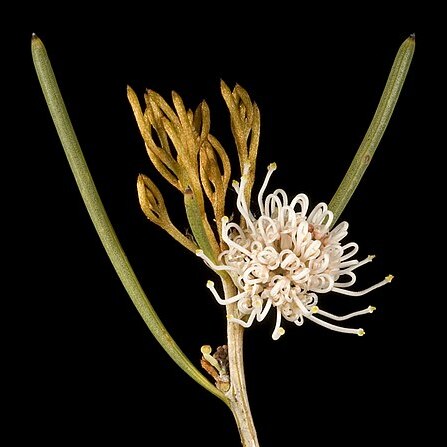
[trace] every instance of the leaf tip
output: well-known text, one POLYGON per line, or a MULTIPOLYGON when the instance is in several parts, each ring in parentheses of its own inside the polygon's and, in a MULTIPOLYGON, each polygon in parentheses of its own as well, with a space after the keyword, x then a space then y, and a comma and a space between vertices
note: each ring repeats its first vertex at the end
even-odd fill
POLYGON ((130 98, 131 96, 135 96, 135 93, 131 86, 129 85, 126 86, 127 97, 130 98))
POLYGON ((406 48, 412 50, 410 51, 414 51, 416 41, 416 37, 415 33, 411 33, 405 41, 404 40, 403 46, 406 46, 406 48))
POLYGON ((31 38, 31 42, 32 46, 39 45, 43 45, 43 44, 39 37, 34 33, 32 33, 31 38))

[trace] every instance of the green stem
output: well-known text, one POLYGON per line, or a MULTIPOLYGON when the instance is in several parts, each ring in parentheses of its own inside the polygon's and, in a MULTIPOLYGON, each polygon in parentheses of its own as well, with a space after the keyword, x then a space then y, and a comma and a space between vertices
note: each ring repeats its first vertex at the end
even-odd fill
POLYGON ((358 185, 368 166, 381 140, 392 114, 409 69, 414 52, 415 46, 415 38, 412 34, 403 43, 400 47, 396 56, 385 87, 375 114, 364 138, 346 174, 331 201, 329 204, 329 208, 334 214, 333 224, 337 221, 358 185))
POLYGON ((174 341, 160 320, 144 292, 123 250, 102 203, 88 168, 69 117, 45 48, 41 40, 33 34, 32 43, 32 54, 35 67, 48 107, 75 179, 89 214, 103 245, 120 279, 138 311, 155 338, 179 367, 198 383, 228 405, 228 399, 199 372, 174 341))
POLYGON ((184 193, 184 201, 187 218, 194 237, 198 245, 205 255, 214 262, 216 262, 216 254, 212 247, 212 246, 206 232, 203 221, 204 217, 201 215, 200 210, 191 188, 188 188, 184 193))

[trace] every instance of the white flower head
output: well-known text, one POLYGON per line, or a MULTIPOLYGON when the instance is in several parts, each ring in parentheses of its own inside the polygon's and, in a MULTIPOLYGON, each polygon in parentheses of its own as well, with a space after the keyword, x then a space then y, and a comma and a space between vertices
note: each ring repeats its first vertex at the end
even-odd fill
POLYGON ((330 231, 333 215, 325 203, 319 203, 308 215, 309 199, 305 194, 297 194, 290 203, 284 190, 278 189, 264 197, 269 180, 276 167, 274 163, 268 166, 268 172, 258 195, 259 215, 257 219, 248 208, 244 195, 247 179, 248 166, 246 166, 240 183, 233 183, 237 193, 237 207, 245 221, 245 227, 232 222, 225 216, 222 220, 222 239, 229 247, 219 255, 220 266, 215 264, 200 250, 196 253, 215 271, 228 271, 239 291, 235 296, 222 299, 216 290, 212 281, 208 281, 207 286, 221 305, 237 303, 240 318, 229 315, 229 321, 247 327, 251 326, 254 320, 262 321, 271 310, 276 313, 276 322, 272 337, 275 341, 285 332, 281 324, 283 318, 300 326, 306 318, 334 331, 363 335, 363 329, 340 326, 329 321, 339 322, 360 315, 373 312, 376 308, 370 307, 341 317, 322 310, 317 306, 319 294, 334 292, 345 295, 360 296, 390 282, 393 278, 391 274, 382 281, 362 291, 348 290, 356 281, 355 269, 373 260, 373 255, 361 261, 352 258, 358 251, 358 245, 353 242, 342 245, 341 241, 348 233, 348 222, 342 222, 330 231))

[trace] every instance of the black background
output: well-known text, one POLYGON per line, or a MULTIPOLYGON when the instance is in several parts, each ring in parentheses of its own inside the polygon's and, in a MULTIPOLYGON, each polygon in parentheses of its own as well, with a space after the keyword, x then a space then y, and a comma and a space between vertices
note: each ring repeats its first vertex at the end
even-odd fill
MULTIPOLYGON (((339 334, 306 322, 303 327, 285 326, 286 334, 277 342, 272 341, 273 317, 246 331, 246 377, 251 406, 261 446, 295 445, 303 438, 319 443, 358 444, 361 440, 406 439, 409 425, 420 431, 422 400, 427 394, 427 343, 417 326, 421 323, 420 258, 414 255, 422 243, 408 234, 409 220, 423 212, 417 195, 424 194, 424 181, 414 181, 426 172, 428 162, 420 154, 420 81, 428 47, 427 36, 412 28, 346 30, 317 28, 304 32, 293 26, 269 28, 268 23, 239 22, 233 13, 225 12, 226 24, 217 26, 214 20, 164 23, 160 17, 149 17, 130 30, 118 26, 49 28, 35 21, 15 38, 20 56, 9 86, 19 110, 11 128, 18 143, 12 152, 11 169, 17 176, 6 202, 14 210, 11 229, 14 248, 10 255, 14 265, 13 328, 7 333, 11 352, 11 421, 29 429, 16 431, 16 436, 65 445, 64 440, 105 444, 126 438, 125 445, 155 445, 152 436, 163 439, 160 445, 239 445, 238 433, 230 411, 176 367, 149 332, 117 278, 88 217, 53 126, 33 68, 29 46, 32 31, 44 41, 85 156, 106 209, 139 280, 168 330, 189 358, 199 367, 200 345, 209 344, 214 347, 225 342, 225 314, 204 285, 214 275, 198 260, 145 219, 138 205, 135 184, 137 173, 149 174, 163 191, 171 216, 183 231, 187 227, 180 196, 157 174, 149 162, 126 97, 126 85, 131 85, 141 98, 146 87, 168 98, 172 89, 180 94, 188 107, 194 108, 204 98, 210 106, 212 132, 235 158, 227 110, 218 90, 221 78, 232 88, 236 82, 244 87, 261 108, 261 138, 256 192, 268 162, 279 164, 270 187, 282 187, 291 195, 305 191, 313 203, 329 201, 341 180, 372 118, 398 47, 414 31, 418 42, 413 63, 392 119, 368 171, 342 217, 350 222, 350 239, 360 244, 360 257, 375 253, 375 261, 359 270, 357 288, 367 287, 390 273, 396 275, 392 284, 358 299, 332 294, 320 298, 321 307, 339 313, 374 305, 379 310, 354 322, 366 330, 364 338, 339 334)), ((132 23, 132 15, 122 13, 124 23, 132 23)), ((233 178, 240 176, 234 164, 233 178)))

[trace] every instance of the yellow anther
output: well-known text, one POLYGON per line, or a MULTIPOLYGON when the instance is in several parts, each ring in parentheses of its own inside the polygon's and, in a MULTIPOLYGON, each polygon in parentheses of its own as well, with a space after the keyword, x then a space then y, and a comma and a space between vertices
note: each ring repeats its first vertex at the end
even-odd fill
POLYGON ((201 347, 201 352, 205 360, 211 365, 220 373, 221 369, 219 364, 217 360, 211 355, 212 349, 210 345, 205 345, 201 347))
POLYGON ((210 280, 208 280, 206 284, 207 288, 211 288, 214 287, 214 282, 210 280))
POLYGON ((210 345, 205 345, 203 346, 202 346, 200 350, 203 355, 207 355, 211 354, 212 350, 212 349, 210 345))
POLYGON ((373 306, 369 306, 368 309, 370 313, 374 312, 376 309, 377 308, 373 306))
POLYGON ((391 282, 393 280, 394 276, 390 274, 391 275, 388 275, 385 279, 387 282, 391 282))
POLYGON ((274 162, 268 165, 268 170, 276 170, 277 168, 277 164, 274 162))
POLYGON ((361 336, 365 335, 365 331, 361 328, 359 328, 357 332, 358 337, 359 336, 361 336))
POLYGON ((312 314, 317 313, 318 313, 319 309, 319 307, 315 305, 313 307, 312 305, 311 312, 312 314))

